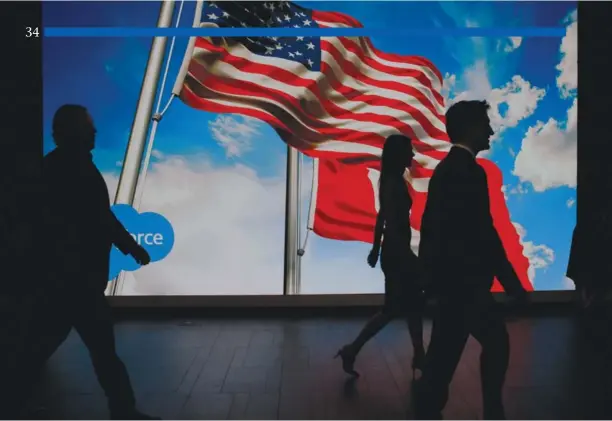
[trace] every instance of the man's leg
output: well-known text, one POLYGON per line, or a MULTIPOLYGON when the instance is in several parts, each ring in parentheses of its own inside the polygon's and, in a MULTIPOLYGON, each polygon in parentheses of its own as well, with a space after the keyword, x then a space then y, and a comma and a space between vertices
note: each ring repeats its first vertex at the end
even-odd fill
POLYGON ((99 382, 106 394, 111 412, 112 417, 118 416, 123 417, 135 413, 135 398, 129 377, 125 366, 116 353, 115 340, 111 309, 103 293, 89 292, 74 298, 74 327, 89 350, 93 365, 99 382))
POLYGON ((448 399, 448 388, 460 359, 468 337, 468 332, 461 306, 455 307, 443 306, 438 311, 433 324, 430 343, 427 351, 423 373, 416 390, 414 406, 416 419, 442 419, 442 412, 448 399))
POLYGON ((34 306, 23 310, 29 317, 27 331, 21 332, 23 336, 15 341, 16 359, 9 363, 2 381, 12 380, 9 387, 4 394, 7 403, 5 407, 21 408, 30 411, 24 407, 31 403, 32 393, 46 362, 67 337, 72 327, 60 297, 55 296, 50 293, 46 296, 40 297, 30 303, 34 306))
POLYGON ((483 399, 483 419, 505 419, 503 400, 503 387, 509 362, 509 337, 503 317, 500 310, 491 296, 484 300, 481 309, 471 323, 470 332, 481 345, 480 367, 483 399))

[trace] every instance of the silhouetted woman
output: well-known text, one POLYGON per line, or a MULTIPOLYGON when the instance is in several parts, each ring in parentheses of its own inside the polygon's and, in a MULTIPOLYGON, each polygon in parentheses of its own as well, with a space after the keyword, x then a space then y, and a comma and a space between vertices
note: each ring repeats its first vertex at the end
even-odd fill
POLYGON ((381 247, 381 239, 384 230, 384 240, 382 244, 381 265, 385 278, 385 300, 383 308, 372 318, 367 323, 354 341, 339 350, 336 357, 341 357, 344 371, 355 376, 359 376, 353 366, 357 355, 365 343, 385 326, 396 316, 406 316, 414 350, 412 365, 413 371, 422 369, 425 354, 423 343, 423 310, 424 302, 417 257, 411 249, 411 229, 409 216, 412 203, 404 177, 405 170, 410 167, 414 156, 410 138, 400 135, 391 135, 386 140, 383 148, 379 184, 379 201, 380 205, 374 235, 373 247, 367 259, 370 266, 375 267, 381 247))

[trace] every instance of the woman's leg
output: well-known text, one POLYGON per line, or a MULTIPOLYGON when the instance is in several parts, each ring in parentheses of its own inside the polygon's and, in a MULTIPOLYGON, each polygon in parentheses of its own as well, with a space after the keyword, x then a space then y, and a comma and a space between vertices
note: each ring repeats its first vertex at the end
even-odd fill
POLYGON ((389 313, 383 310, 374 315, 366 324, 353 342, 342 347, 335 356, 337 357, 341 357, 343 370, 348 374, 358 377, 359 373, 354 370, 354 364, 357 355, 365 343, 383 328, 392 318, 389 313))
POLYGON ((346 346, 351 350, 352 354, 356 356, 363 346, 375 335, 390 322, 397 311, 402 305, 402 278, 401 271, 396 270, 395 265, 390 266, 388 262, 381 258, 381 266, 385 275, 385 302, 383 308, 369 320, 352 343, 346 346))
POLYGON ((382 310, 369 319, 358 335, 352 343, 347 346, 350 348, 352 354, 356 356, 364 345, 383 328, 387 325, 392 318, 392 316, 389 311, 382 310))
POLYGON ((339 350, 337 356, 342 357, 343 370, 351 375, 358 376, 358 373, 354 371, 354 363, 357 355, 365 344, 384 327, 386 326, 393 317, 393 309, 397 300, 397 289, 393 283, 393 280, 386 276, 385 283, 385 303, 383 309, 373 316, 365 325, 355 339, 351 343, 346 345, 339 350))

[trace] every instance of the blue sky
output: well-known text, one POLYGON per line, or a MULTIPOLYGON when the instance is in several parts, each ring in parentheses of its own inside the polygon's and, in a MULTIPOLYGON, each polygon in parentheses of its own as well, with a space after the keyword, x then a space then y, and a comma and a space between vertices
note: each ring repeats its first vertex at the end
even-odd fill
MULTIPOLYGON (((450 98, 486 96, 498 100, 500 134, 489 155, 503 170, 512 220, 521 225, 525 232, 524 242, 533 264, 536 290, 554 290, 568 288, 564 277, 576 207, 567 205, 576 197, 571 178, 572 134, 567 114, 574 100, 573 92, 566 96, 556 80, 564 70, 557 69, 561 61, 561 38, 498 39, 434 37, 411 39, 378 36, 372 39, 377 48, 386 52, 426 57, 436 64, 452 86, 450 98), (557 154, 566 160, 553 161, 557 154), (543 167, 550 170, 542 176, 543 167)), ((65 103, 79 103, 88 106, 98 126, 98 147, 94 155, 95 162, 109 178, 117 176, 124 153, 149 49, 151 39, 131 38, 45 38, 43 52, 45 153, 53 148, 50 133, 51 118, 56 108, 65 103)), ((196 111, 176 100, 162 121, 155 141, 157 177, 166 174, 164 164, 177 169, 170 157, 176 158, 199 175, 204 167, 250 174, 268 194, 277 188, 284 174, 285 147, 273 130, 263 124, 252 125, 239 117, 223 116, 196 111), (239 155, 230 153, 228 141, 243 147, 239 155)), ((483 27, 568 26, 567 18, 577 7, 573 2, 412 2, 299 2, 306 7, 347 13, 370 27, 483 27)), ((340 242, 310 237, 307 255, 302 265, 302 286, 306 293, 377 292, 382 290, 382 275, 363 269, 368 248, 366 244, 340 242), (348 266, 360 268, 355 273, 343 271, 348 266)), ((273 241, 264 257, 245 249, 241 253, 254 255, 251 265, 259 265, 261 278, 274 278, 263 287, 237 279, 250 273, 228 271, 230 279, 209 281, 196 280, 197 267, 183 276, 194 278, 193 282, 172 288, 163 285, 162 278, 155 284, 153 269, 139 271, 129 293, 193 294, 272 293, 282 293, 282 231, 282 198, 278 198, 278 214, 262 240, 273 241)), ((155 26, 160 2, 48 2, 44 4, 44 26, 155 26)), ((158 264, 157 272, 171 274, 204 258, 186 252, 158 264)), ((187 40, 178 37, 163 100, 167 98, 182 59, 187 40)), ((148 184, 144 196, 150 207, 159 206, 172 212, 171 206, 158 198, 162 193, 148 184)), ((195 4, 188 1, 184 7, 181 26, 190 26, 195 4)), ((194 215, 204 212, 203 206, 215 206, 210 203, 194 202, 194 215)), ((263 205, 255 199, 245 203, 245 212, 263 205)), ((235 243, 246 244, 251 240, 236 237, 235 243)), ((221 267, 204 278, 224 273, 221 267)), ((304 189, 309 188, 310 180, 303 180, 304 189)), ((253 221, 243 221, 245 231, 253 221)), ((210 232, 211 227, 205 226, 202 232, 210 232)))

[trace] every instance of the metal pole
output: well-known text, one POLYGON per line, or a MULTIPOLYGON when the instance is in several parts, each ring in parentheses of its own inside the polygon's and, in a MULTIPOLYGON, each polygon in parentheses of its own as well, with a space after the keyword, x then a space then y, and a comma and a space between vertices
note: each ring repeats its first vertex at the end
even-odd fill
POLYGON ((297 154, 296 179, 297 200, 296 209, 296 256, 295 279, 295 286, 294 291, 295 295, 299 295, 301 292, 301 269, 302 255, 299 251, 302 245, 302 237, 301 233, 302 223, 302 173, 303 155, 298 150, 297 154))
MULTIPOLYGON (((150 158, 154 142, 157 129, 160 119, 154 117, 150 130, 149 141, 147 147, 147 152, 144 158, 144 162, 137 181, 136 188, 135 196, 132 202, 133 208, 138 211, 140 207, 141 202, 144 195, 147 171, 150 163, 150 158)), ((161 98, 161 91, 160 96, 161 98)))
POLYGON ((287 170, 286 193, 285 226, 285 254, 284 277, 284 295, 294 295, 299 293, 296 278, 297 250, 298 246, 297 241, 297 230, 299 229, 297 221, 297 216, 299 200, 298 195, 298 186, 299 178, 298 174, 299 156, 298 151, 292 147, 288 145, 287 154, 287 170))
MULTIPOLYGON (((124 161, 119 181, 117 193, 115 200, 115 204, 132 204, 133 202, 144 151, 148 131, 151 121, 153 107, 165 54, 167 37, 154 37, 150 51, 145 73, 127 147, 124 161)), ((175 2, 164 0, 162 4, 158 20, 157 27, 166 28, 171 26, 175 2)))
MULTIPOLYGON (((179 98, 183 87, 184 80, 188 70, 189 64, 191 61, 195 46, 196 36, 189 37, 189 39, 185 54, 172 91, 172 94, 179 98)), ((195 13, 192 25, 195 28, 206 25, 201 25, 202 12, 204 5, 204 0, 197 0, 195 9, 195 13)))
MULTIPOLYGON (((154 37, 150 51, 133 122, 118 185, 115 204, 133 204, 139 174, 142 162, 147 135, 150 126, 153 107, 156 95, 165 54, 167 37, 154 37)), ((175 2, 174 0, 163 0, 161 7, 157 27, 166 28, 171 26, 175 2)), ((115 295, 120 288, 124 276, 121 272, 110 286, 110 295, 115 295)))

